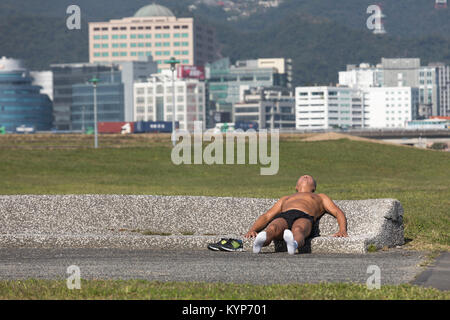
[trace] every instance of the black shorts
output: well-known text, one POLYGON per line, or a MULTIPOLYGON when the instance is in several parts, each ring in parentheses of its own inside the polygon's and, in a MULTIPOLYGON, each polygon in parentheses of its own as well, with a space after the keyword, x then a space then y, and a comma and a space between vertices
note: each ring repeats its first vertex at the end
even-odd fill
POLYGON ((303 218, 307 219, 311 221, 312 225, 314 225, 314 217, 302 211, 294 209, 288 211, 280 213, 281 214, 276 215, 272 221, 277 218, 284 218, 286 221, 288 225, 288 229, 291 229, 294 222, 298 219, 303 218))

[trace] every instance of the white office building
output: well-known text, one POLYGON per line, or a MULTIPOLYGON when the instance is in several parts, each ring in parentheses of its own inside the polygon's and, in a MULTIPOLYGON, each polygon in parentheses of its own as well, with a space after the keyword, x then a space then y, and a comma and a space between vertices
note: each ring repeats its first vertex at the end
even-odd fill
POLYGON ((416 119, 417 109, 419 105, 419 92, 417 88, 405 87, 383 87, 381 88, 369 88, 364 90, 364 107, 365 127, 370 128, 395 128, 406 127, 408 122, 416 119))
POLYGON ((346 128, 356 128, 364 126, 363 109, 363 99, 359 90, 346 87, 297 87, 295 91, 296 111, 296 129, 302 130, 309 129, 346 128))
POLYGON ((346 87, 297 87, 295 95, 296 101, 296 128, 300 130, 340 128, 391 128, 406 127, 407 122, 416 119, 416 115, 419 102, 419 92, 417 88, 405 87, 372 87, 359 90, 346 87))
MULTIPOLYGON (((147 80, 134 83, 134 121, 172 121, 174 104, 173 102, 172 79, 171 72, 166 70, 159 74, 153 74, 147 80)), ((181 130, 194 131, 194 121, 203 121, 204 127, 205 111, 205 83, 197 79, 175 79, 175 104, 176 108, 175 117, 179 122, 181 130)))

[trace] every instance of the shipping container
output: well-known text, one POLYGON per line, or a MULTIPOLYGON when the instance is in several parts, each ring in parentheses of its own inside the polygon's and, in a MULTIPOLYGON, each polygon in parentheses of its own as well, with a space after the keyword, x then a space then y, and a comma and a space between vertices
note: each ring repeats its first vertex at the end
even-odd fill
POLYGON ((122 134, 129 133, 133 133, 134 131, 134 123, 132 122, 98 122, 98 132, 101 133, 113 133, 117 134, 124 133, 122 134))
MULTIPOLYGON (((139 121, 134 123, 134 133, 171 133, 172 131, 172 122, 164 121, 139 121)), ((177 120, 176 124, 176 128, 180 127, 179 126, 179 122, 177 120)))

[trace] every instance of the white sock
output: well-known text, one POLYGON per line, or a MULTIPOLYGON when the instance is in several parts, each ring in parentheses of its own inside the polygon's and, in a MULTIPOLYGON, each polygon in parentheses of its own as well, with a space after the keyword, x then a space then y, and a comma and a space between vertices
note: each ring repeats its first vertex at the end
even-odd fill
POLYGON ((267 235, 265 231, 258 233, 254 241, 253 248, 253 252, 255 253, 259 253, 265 242, 267 237, 267 235))
POLYGON ((298 244, 297 241, 294 240, 293 234, 291 230, 286 229, 286 230, 284 231, 283 238, 287 245, 288 253, 291 255, 295 254, 296 249, 298 248, 298 244))

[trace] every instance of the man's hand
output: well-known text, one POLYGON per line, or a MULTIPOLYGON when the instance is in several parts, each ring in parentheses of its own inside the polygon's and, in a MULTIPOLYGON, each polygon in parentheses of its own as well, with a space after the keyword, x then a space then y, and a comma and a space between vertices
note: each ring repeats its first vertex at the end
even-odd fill
POLYGON ((333 237, 348 237, 347 230, 347 221, 344 213, 327 195, 323 194, 319 194, 319 195, 322 199, 322 201, 325 211, 329 213, 334 216, 337 220, 339 228, 339 231, 334 234, 333 233, 333 237))
POLYGON ((337 232, 331 236, 335 237, 348 237, 348 235, 346 231, 339 231, 337 232))
POLYGON ((251 230, 247 232, 244 236, 246 238, 253 238, 257 236, 257 232, 251 230))

